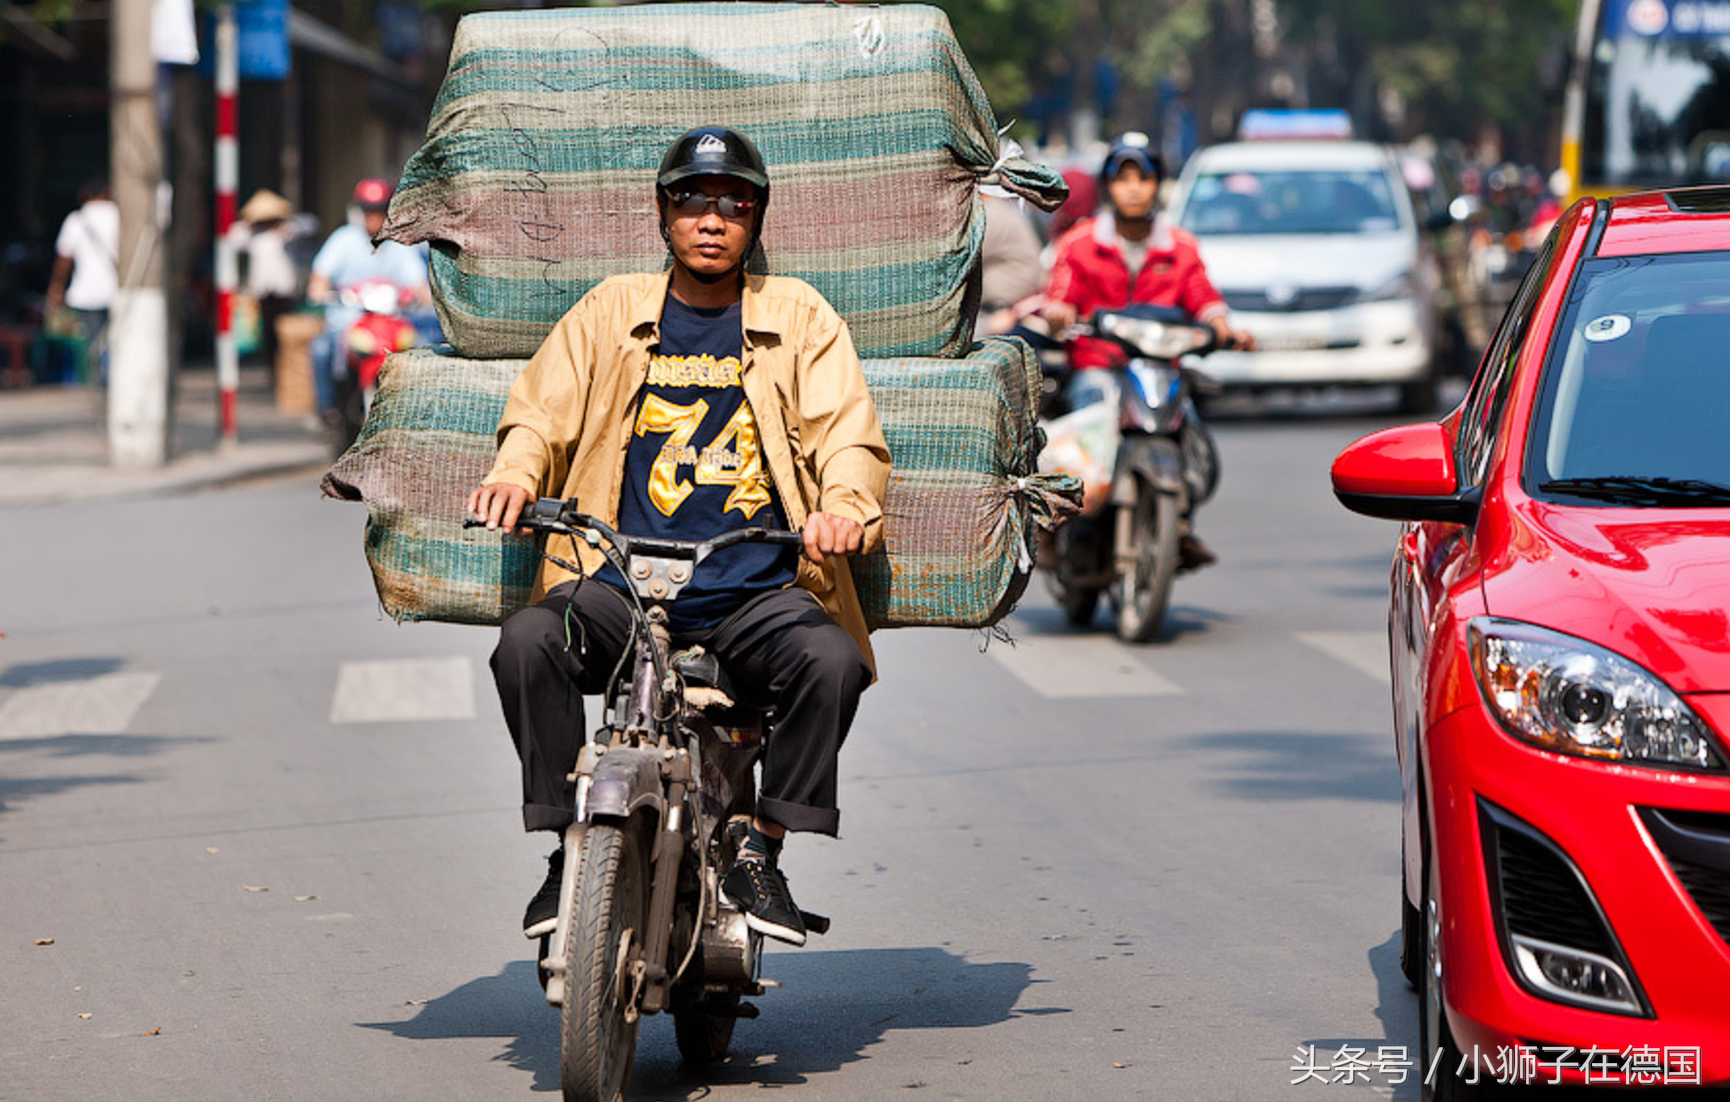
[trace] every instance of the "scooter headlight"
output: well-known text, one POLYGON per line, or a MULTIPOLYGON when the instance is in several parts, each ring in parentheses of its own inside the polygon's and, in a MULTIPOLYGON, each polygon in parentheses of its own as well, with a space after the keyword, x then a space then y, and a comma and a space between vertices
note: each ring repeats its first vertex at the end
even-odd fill
POLYGON ((1132 345, 1144 355, 1162 360, 1175 360, 1182 356, 1199 350, 1209 342, 1210 333, 1190 324, 1174 324, 1151 318, 1145 318, 1102 312, 1097 323, 1099 334, 1120 339, 1132 345))
POLYGON ((1642 667, 1614 653, 1580 639, 1521 622, 1480 617, 1469 623, 1468 634, 1472 667, 1484 699, 1503 727, 1511 734, 1534 745, 1572 755, 1627 764, 1723 771, 1726 762, 1707 726, 1675 692, 1642 667))

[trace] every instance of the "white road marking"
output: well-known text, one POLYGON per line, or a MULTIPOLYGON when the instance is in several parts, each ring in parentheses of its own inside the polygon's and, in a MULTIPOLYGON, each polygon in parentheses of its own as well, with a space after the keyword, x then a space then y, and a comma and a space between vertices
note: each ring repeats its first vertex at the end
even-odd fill
POLYGON ((84 679, 27 686, 14 691, 0 703, 0 741, 76 735, 123 734, 142 705, 153 692, 161 677, 155 673, 112 673, 84 679))
POLYGON ((344 662, 340 669, 330 715, 331 723, 352 723, 463 719, 475 718, 472 661, 465 657, 344 662))
POLYGON ((1088 697, 1181 695, 1182 688, 1136 659, 1132 650, 1109 636, 1062 635, 1058 636, 1017 633, 1014 646, 995 641, 986 652, 1035 692, 1051 700, 1088 697))
POLYGON ((1384 632, 1366 631, 1362 632, 1303 632, 1297 634, 1298 640, 1327 654, 1384 683, 1390 683, 1388 639, 1384 632))

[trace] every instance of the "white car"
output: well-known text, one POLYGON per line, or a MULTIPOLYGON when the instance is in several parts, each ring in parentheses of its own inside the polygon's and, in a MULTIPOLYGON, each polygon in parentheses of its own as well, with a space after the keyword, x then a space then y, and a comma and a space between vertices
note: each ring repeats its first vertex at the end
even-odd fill
POLYGON ((1402 408, 1412 413, 1432 412, 1440 367, 1436 353, 1438 276, 1433 258, 1425 246, 1398 163, 1389 150, 1375 143, 1347 140, 1258 140, 1222 144, 1198 151, 1183 168, 1172 213, 1176 223, 1196 235, 1210 278, 1232 308, 1234 324, 1256 336, 1257 352, 1219 352, 1209 358, 1205 371, 1231 389, 1398 384, 1402 408))

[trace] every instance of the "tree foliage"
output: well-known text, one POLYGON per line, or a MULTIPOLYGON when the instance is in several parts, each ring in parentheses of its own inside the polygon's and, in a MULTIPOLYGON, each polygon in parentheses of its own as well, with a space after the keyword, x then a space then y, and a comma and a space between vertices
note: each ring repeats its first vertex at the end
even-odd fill
POLYGON ((1443 137, 1472 138, 1491 127, 1517 144, 1543 146, 1559 108, 1554 80, 1580 0, 1223 0, 934 0, 945 9, 1001 118, 1033 116, 1051 122, 1049 108, 1092 108, 1105 130, 1159 126, 1159 90, 1183 92, 1205 141, 1226 137, 1245 106, 1346 107, 1366 133, 1395 139, 1421 130, 1443 137), (1092 77, 1100 61, 1112 79, 1092 77))

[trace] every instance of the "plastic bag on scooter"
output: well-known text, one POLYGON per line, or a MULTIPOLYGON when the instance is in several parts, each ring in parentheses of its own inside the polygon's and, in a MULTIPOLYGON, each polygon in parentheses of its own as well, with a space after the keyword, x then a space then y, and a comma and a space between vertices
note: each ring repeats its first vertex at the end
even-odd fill
POLYGON ((1083 487, 1083 513, 1090 513, 1109 496, 1120 440, 1119 413, 1116 401, 1102 401, 1082 407, 1045 423, 1046 445, 1038 460, 1038 470, 1048 474, 1070 474, 1081 480, 1083 487))

